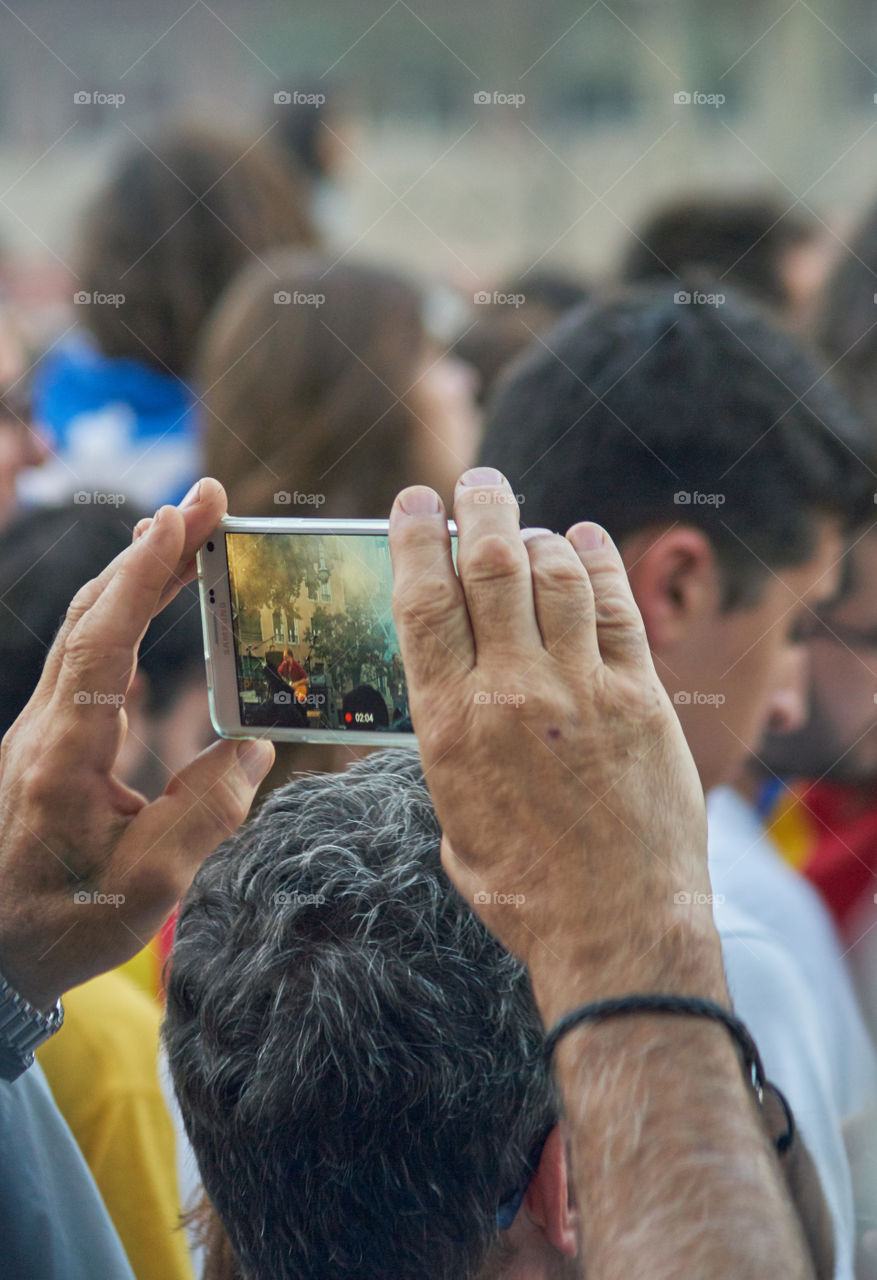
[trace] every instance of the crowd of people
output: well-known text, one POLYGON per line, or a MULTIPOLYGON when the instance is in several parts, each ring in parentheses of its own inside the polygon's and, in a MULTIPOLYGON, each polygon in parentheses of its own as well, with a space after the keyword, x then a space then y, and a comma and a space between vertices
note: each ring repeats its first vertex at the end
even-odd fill
MULTIPOLYGON (((125 148, 81 217, 75 288, 53 331, 8 296, 0 302, 0 1267, 8 1280, 498 1280, 877 1277, 877 211, 847 241, 765 191, 682 195, 645 215, 604 280, 583 280, 574 265, 516 269, 472 292, 367 259, 344 230, 330 149, 311 109, 278 109, 257 145, 219 129, 176 127, 125 148), (391 750, 216 739, 209 721, 194 556, 223 515, 287 516, 293 492, 303 515, 390 518, 395 620, 416 740, 391 750)), ((286 637, 277 670, 303 700, 310 678, 286 637)))

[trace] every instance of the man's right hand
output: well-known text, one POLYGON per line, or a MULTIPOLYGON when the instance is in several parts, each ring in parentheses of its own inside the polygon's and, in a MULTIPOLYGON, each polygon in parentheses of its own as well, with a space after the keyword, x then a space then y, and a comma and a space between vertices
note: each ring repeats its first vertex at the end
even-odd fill
MULTIPOLYGON (((444 834, 443 862, 455 885, 497 936, 530 966, 538 993, 540 974, 575 973, 577 1000, 666 988, 662 970, 672 971, 674 991, 685 991, 686 953, 691 957, 691 991, 727 1000, 711 910, 703 790, 677 718, 656 673, 620 555, 606 534, 594 525, 578 525, 566 536, 519 530, 517 505, 507 482, 486 468, 464 474, 456 489, 454 513, 460 535, 455 573, 445 513, 433 491, 416 487, 400 494, 391 515, 390 538, 395 580, 394 607, 415 727, 428 784, 444 834)), ((554 1013, 570 1006, 568 990, 554 1013)))
POLYGON ((150 621, 194 573, 196 550, 226 512, 225 492, 215 480, 202 480, 179 508, 167 507, 135 529, 134 541, 100 576, 79 590, 48 656, 41 679, 30 701, 2 741, 0 774, 0 973, 33 1005, 48 1009, 65 990, 125 961, 146 945, 183 895, 205 857, 242 822, 274 755, 271 743, 218 741, 187 765, 152 804, 125 785, 116 773, 116 762, 127 729, 124 702, 135 673, 138 647, 150 621))

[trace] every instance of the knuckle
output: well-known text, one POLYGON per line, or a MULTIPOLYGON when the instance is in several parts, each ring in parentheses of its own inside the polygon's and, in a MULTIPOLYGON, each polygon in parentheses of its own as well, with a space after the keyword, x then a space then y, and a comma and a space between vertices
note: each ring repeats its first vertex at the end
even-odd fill
POLYGON ((459 560, 463 578, 476 582, 515 577, 522 573, 524 548, 519 538, 515 541, 496 533, 485 533, 478 536, 475 541, 460 547, 459 560))
POLYGON ((248 813, 250 801, 249 795, 244 795, 242 787, 230 773, 217 780, 204 798, 203 805, 206 810, 206 815, 212 823, 221 828, 223 837, 237 830, 244 820, 248 813))
POLYGON ((408 628, 426 625, 445 619, 453 613, 458 603, 457 584, 448 578, 436 575, 419 577, 414 584, 406 585, 396 584, 392 598, 393 612, 397 622, 408 628))

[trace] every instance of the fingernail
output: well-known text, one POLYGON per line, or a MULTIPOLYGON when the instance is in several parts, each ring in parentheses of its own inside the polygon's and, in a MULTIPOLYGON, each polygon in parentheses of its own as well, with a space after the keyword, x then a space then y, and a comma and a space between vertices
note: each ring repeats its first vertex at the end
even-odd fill
POLYGON ((526 527, 521 530, 521 536, 525 543, 535 538, 546 535, 552 535, 553 531, 549 529, 540 527, 526 527))
POLYGON ((414 486, 402 491, 398 498, 398 505, 407 515, 417 515, 436 514, 440 512, 441 506, 438 496, 433 490, 424 486, 414 486))
POLYGON ((138 521, 133 530, 132 542, 136 542, 151 526, 152 521, 152 517, 146 517, 138 521))
POLYGON ((482 486, 498 486, 504 484, 504 477, 499 471, 491 467, 475 467, 463 473, 458 483, 469 487, 482 486))
POLYGON ((149 528, 149 532, 153 532, 165 518, 166 507, 162 507, 157 510, 152 518, 151 523, 149 528))
POLYGON ((604 530, 598 525, 593 523, 583 523, 573 527, 569 532, 568 536, 574 547, 579 552, 586 552, 599 549, 604 543, 605 537, 604 530))
POLYGON ((200 498, 201 480, 199 479, 189 490, 178 506, 182 509, 196 505, 200 498))
POLYGON ((264 739, 246 740, 239 746, 237 756, 240 765, 249 782, 253 785, 259 784, 266 775, 274 762, 274 749, 272 744, 264 739))

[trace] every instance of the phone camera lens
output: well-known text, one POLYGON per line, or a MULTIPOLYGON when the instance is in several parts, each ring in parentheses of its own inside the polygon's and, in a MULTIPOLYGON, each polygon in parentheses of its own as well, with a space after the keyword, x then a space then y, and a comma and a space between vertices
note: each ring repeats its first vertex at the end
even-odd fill
POLYGON ((209 552, 213 552, 214 548, 214 544, 211 540, 206 543, 206 550, 209 552))

